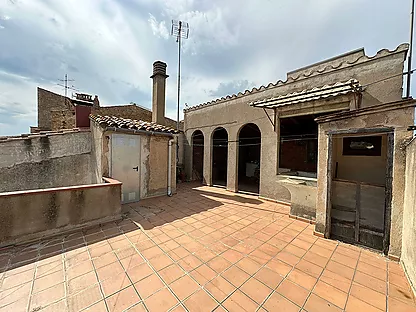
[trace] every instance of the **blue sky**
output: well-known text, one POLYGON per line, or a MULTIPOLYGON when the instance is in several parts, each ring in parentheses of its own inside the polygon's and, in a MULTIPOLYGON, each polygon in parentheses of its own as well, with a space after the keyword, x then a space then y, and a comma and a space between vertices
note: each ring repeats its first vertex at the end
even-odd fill
POLYGON ((39 86, 62 94, 64 89, 56 85, 66 73, 80 91, 98 95, 102 105, 126 104, 133 102, 150 108, 152 63, 156 60, 162 60, 168 63, 167 102, 166 116, 176 118, 176 107, 177 45, 174 38, 169 35, 171 19, 180 19, 190 23, 190 38, 183 44, 182 85, 182 102, 191 106, 216 98, 285 78, 285 72, 364 46, 368 55, 373 55, 382 48, 394 49, 401 43, 409 41, 410 0, 245 0, 176 0, 0 0, 0 135, 27 133, 30 125, 37 125, 36 98, 36 87, 39 86))

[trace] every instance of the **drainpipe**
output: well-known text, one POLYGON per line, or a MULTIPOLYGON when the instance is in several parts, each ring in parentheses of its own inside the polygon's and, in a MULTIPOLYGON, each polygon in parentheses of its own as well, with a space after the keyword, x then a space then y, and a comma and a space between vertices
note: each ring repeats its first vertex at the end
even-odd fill
POLYGON ((172 146, 174 141, 172 138, 168 143, 168 189, 167 194, 168 196, 172 196, 171 183, 172 161, 172 146))

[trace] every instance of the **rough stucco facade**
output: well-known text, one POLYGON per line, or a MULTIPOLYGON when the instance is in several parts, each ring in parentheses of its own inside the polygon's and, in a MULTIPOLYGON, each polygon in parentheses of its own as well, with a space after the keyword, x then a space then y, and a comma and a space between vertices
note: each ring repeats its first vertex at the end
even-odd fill
POLYGON ((0 141, 0 192, 5 192, 34 189, 66 186, 97 183, 97 181, 101 181, 101 177, 93 177, 91 173, 92 169, 91 162, 91 136, 90 131, 66 131, 61 133, 47 133, 40 135, 32 135, 20 137, 7 137, 0 141))
POLYGON ((403 225, 402 248, 402 255, 401 257, 404 268, 414 292, 416 295, 416 139, 414 138, 412 142, 406 147, 406 160, 405 183, 405 191, 403 215, 403 225))
MULTIPOLYGON (((343 112, 361 111, 371 107, 402 100, 403 67, 408 47, 406 43, 391 51, 385 49, 372 56, 365 55, 363 49, 358 50, 303 68, 288 73, 286 81, 282 81, 257 88, 189 108, 185 110, 185 133, 186 141, 185 162, 188 178, 193 176, 192 142, 194 132, 201 131, 203 135, 203 182, 208 185, 213 185, 213 150, 217 144, 213 140, 216 129, 224 128, 227 134, 226 187, 229 191, 237 191, 239 187, 239 135, 246 124, 254 124, 260 129, 261 137, 259 196, 291 204, 291 215, 317 221, 317 232, 322 232, 322 205, 323 201, 322 182, 326 175, 322 170, 324 161, 329 158, 326 149, 327 143, 322 132, 333 126, 337 129, 360 128, 388 125, 394 128, 402 128, 413 123, 413 108, 404 108, 392 113, 379 114, 351 119, 342 123, 317 128, 317 164, 318 168, 315 175, 286 175, 279 167, 279 155, 283 145, 281 127, 286 120, 310 115, 319 116, 343 112), (272 101, 282 97, 290 98, 293 94, 318 93, 320 88, 334 88, 336 83, 355 81, 359 86, 359 92, 340 92, 330 96, 317 96, 311 100, 299 101, 276 106, 272 109, 264 109, 253 107, 254 103, 272 101)), ((409 132, 397 131, 393 133, 395 139, 393 181, 394 179, 391 213, 391 222, 390 251, 392 255, 400 256, 401 242, 401 216, 404 198, 403 190, 405 153, 399 146, 410 136, 409 132)))

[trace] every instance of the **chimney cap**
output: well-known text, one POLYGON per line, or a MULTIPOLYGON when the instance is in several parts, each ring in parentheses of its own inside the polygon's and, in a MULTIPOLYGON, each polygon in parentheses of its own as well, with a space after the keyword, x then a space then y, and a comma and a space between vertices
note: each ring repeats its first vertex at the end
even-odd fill
POLYGON ((151 77, 150 75, 150 78, 154 78, 157 75, 161 75, 166 78, 170 77, 166 74, 167 63, 160 61, 155 61, 153 64, 153 73, 151 77))

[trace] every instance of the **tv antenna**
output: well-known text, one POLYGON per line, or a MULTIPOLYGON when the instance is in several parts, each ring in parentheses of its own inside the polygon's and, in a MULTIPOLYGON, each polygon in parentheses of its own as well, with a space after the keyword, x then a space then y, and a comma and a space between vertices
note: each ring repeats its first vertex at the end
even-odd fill
POLYGON ((66 73, 64 79, 57 79, 60 81, 64 83, 65 84, 56 84, 62 87, 64 87, 64 94, 66 99, 67 97, 67 90, 80 91, 73 86, 75 85, 68 86, 68 82, 72 82, 76 80, 70 79, 68 79, 68 75, 66 73))
POLYGON ((181 39, 188 39, 189 35, 189 24, 186 22, 176 20, 172 20, 171 34, 172 36, 176 36, 176 41, 178 44, 178 72, 177 93, 178 91, 177 98, 177 130, 179 130, 179 123, 180 101, 180 84, 181 62, 181 39))

